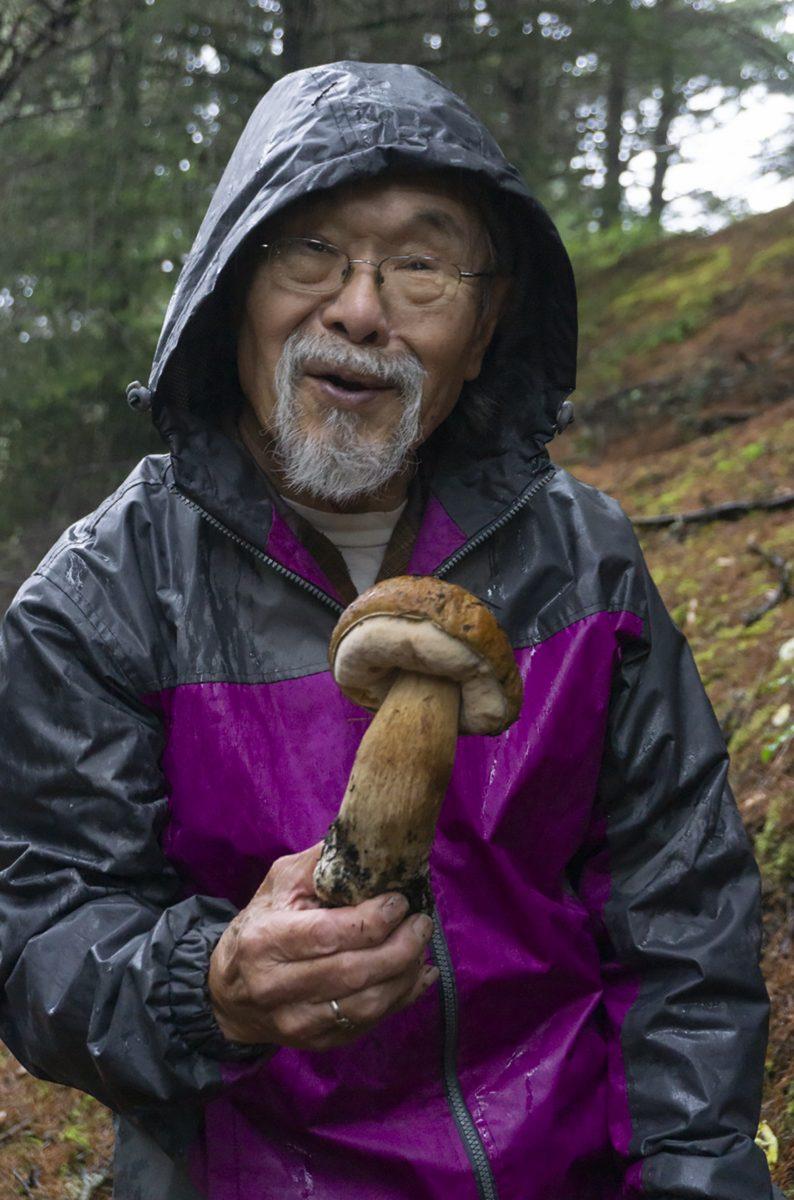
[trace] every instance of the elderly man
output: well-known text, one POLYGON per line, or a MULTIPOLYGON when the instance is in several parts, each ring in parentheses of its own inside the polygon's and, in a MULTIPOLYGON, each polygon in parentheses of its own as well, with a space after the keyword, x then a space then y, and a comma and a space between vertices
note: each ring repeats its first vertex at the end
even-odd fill
POLYGON ((724 746, 688 653, 650 582, 628 522, 614 503, 553 467, 544 446, 568 419, 574 370, 575 302, 569 263, 553 225, 470 111, 431 76, 411 67, 337 63, 284 78, 257 107, 220 183, 169 306, 149 385, 131 388, 132 403, 151 408, 171 454, 145 460, 106 503, 67 532, 18 595, 6 620, 2 674, 2 1032, 11 1049, 36 1073, 92 1092, 119 1115, 115 1193, 119 1200, 288 1198, 590 1200, 632 1196, 756 1200, 772 1196, 765 1160, 755 1144, 767 1009, 758 969, 757 876, 727 787, 724 746), (500 738, 462 737, 431 857, 434 921, 392 893, 336 910, 318 906, 311 882, 320 840, 335 814, 368 717, 333 686, 325 659, 330 632, 346 603, 376 579, 404 573, 448 578, 483 598, 508 632, 526 686, 522 715, 500 738))

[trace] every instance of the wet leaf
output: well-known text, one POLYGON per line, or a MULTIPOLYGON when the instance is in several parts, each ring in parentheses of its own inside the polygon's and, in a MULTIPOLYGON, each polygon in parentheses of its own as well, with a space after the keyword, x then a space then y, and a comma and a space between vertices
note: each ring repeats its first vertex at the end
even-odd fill
POLYGON ((768 1163, 770 1167, 774 1167, 778 1161, 779 1144, 778 1139, 773 1131, 767 1122, 761 1121, 759 1125, 755 1141, 758 1146, 764 1151, 768 1163))

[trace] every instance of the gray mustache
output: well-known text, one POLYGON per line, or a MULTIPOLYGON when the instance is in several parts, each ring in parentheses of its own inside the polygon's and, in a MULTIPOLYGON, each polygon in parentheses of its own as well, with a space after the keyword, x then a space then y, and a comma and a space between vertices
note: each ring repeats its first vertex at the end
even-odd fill
POLYGON ((314 334, 295 332, 285 343, 280 366, 284 367, 284 374, 293 382, 308 361, 315 360, 328 367, 344 368, 370 376, 385 385, 397 388, 402 392, 410 394, 421 388, 426 372, 416 357, 408 352, 386 354, 361 347, 353 347, 339 341, 314 334))

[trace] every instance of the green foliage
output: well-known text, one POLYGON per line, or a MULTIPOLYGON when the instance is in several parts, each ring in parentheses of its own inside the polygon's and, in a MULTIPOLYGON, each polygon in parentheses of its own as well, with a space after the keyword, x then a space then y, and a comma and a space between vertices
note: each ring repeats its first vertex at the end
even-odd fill
POLYGON ((766 443, 760 441, 747 444, 738 451, 738 457, 743 461, 747 463, 753 462, 764 455, 768 449, 766 443))
POLYGON ((65 1126, 61 1131, 59 1136, 61 1141, 69 1144, 82 1151, 90 1151, 91 1147, 91 1140, 87 1132, 78 1125, 71 1124, 65 1126))
POLYGON ((616 317, 635 321, 651 312, 656 313, 660 307, 669 308, 682 317, 706 311, 717 294, 731 286, 726 280, 731 261, 731 251, 727 245, 712 246, 698 247, 698 252, 682 258, 672 274, 666 267, 643 274, 632 286, 623 289, 612 305, 616 317))
POLYGON ((762 763, 769 764, 782 749, 794 740, 794 724, 790 724, 782 730, 762 747, 760 756, 762 763))
POLYGON ((754 255, 746 270, 748 276, 767 273, 770 269, 779 268, 790 271, 792 261, 794 261, 794 234, 784 236, 772 242, 754 255))
POLYGON ((661 250, 662 239, 657 223, 648 220, 639 219, 605 230, 582 229, 580 220, 572 219, 568 210, 563 210, 557 222, 569 253, 578 279, 585 282, 594 274, 601 274, 618 263, 629 253, 652 245, 657 255, 661 250))

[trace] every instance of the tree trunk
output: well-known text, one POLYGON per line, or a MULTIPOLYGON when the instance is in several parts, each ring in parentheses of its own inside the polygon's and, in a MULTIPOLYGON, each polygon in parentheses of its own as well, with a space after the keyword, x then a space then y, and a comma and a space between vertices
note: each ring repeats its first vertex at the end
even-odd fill
MULTIPOLYGON (((547 141, 547 124, 544 111, 544 102, 556 101, 546 94, 543 85, 543 49, 538 16, 543 7, 541 3, 532 3, 521 10, 522 20, 532 21, 533 29, 529 35, 521 35, 521 54, 507 55, 499 71, 494 73, 493 81, 508 113, 510 135, 515 144, 520 146, 520 165, 525 172, 532 188, 538 191, 545 180, 548 164, 547 141)), ((504 0, 498 5, 492 0, 490 8, 496 22, 503 31, 497 41, 516 35, 511 26, 515 24, 516 16, 511 0, 504 0)))
POLYGON ((309 65, 307 41, 314 17, 314 0, 283 0, 282 7, 284 18, 284 35, 282 61, 284 73, 289 73, 309 65))
POLYGON ((658 0, 659 40, 660 55, 659 70, 659 85, 662 91, 659 120, 654 134, 653 145, 655 156, 654 172, 651 190, 649 215, 656 224, 660 226, 665 204, 664 195, 664 183, 669 164, 671 147, 668 140, 670 126, 676 113, 677 103, 674 91, 673 51, 672 42, 673 32, 670 22, 670 0, 658 0))
POLYGON ((628 0, 616 0, 612 7, 617 35, 611 42, 611 57, 608 70, 606 146, 605 156, 606 176, 601 195, 601 228, 605 229, 619 223, 621 210, 621 187, 619 177, 622 170, 620 155, 622 132, 622 118, 626 103, 631 42, 631 12, 628 0))

